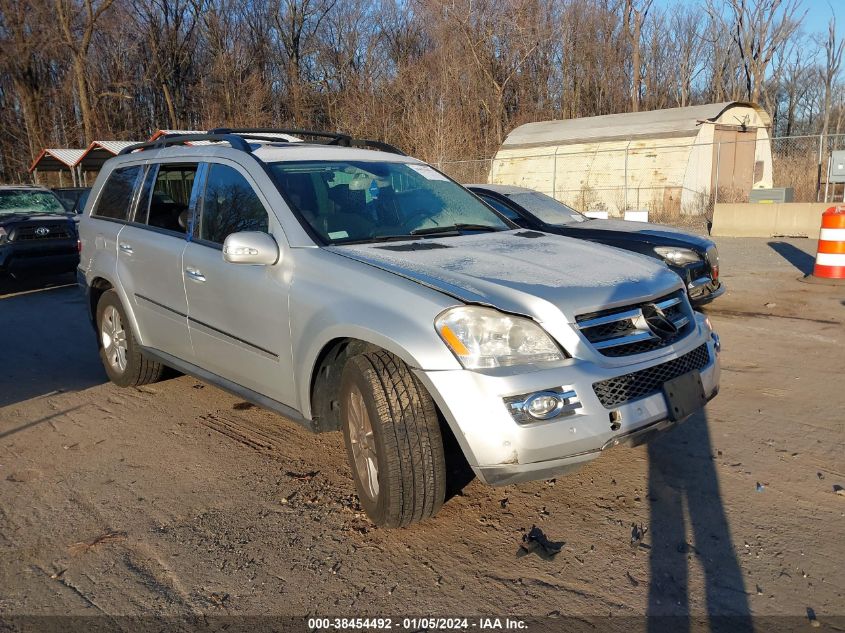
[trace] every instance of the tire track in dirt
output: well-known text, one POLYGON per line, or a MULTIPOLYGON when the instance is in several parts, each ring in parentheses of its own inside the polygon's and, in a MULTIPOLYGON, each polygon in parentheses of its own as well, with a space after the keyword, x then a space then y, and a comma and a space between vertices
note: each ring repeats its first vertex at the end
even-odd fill
POLYGON ((285 457, 281 448, 282 435, 259 428, 249 421, 242 418, 233 418, 225 416, 218 412, 199 416, 197 420, 204 426, 248 447, 265 454, 281 458, 285 457))

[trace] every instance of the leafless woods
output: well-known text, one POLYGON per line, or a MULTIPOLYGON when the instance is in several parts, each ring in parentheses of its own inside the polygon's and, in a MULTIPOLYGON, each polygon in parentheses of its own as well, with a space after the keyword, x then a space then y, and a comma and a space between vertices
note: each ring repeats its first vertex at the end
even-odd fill
POLYGON ((28 164, 41 147, 83 147, 93 139, 144 139, 157 128, 204 129, 213 126, 278 126, 327 128, 386 140, 430 161, 489 156, 512 127, 530 120, 575 117, 739 99, 759 100, 774 117, 775 133, 845 132, 845 92, 841 76, 842 46, 832 25, 830 33, 811 33, 802 22, 806 9, 801 0, 333 0, 0 0, 0 180, 24 180, 28 164))

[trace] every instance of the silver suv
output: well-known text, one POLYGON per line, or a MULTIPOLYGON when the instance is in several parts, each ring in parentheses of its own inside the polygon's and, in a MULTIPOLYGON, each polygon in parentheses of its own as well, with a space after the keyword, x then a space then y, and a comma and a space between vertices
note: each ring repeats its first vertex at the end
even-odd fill
POLYGON ((620 442, 637 443, 689 416, 718 392, 719 342, 707 319, 691 309, 679 277, 650 258, 573 239, 518 228, 439 171, 384 144, 337 135, 296 132, 308 142, 267 130, 216 130, 206 135, 170 137, 132 147, 106 163, 94 186, 82 220, 80 280, 87 290, 104 366, 111 380, 122 387, 159 380, 165 365, 196 376, 320 432, 342 430, 361 506, 377 525, 403 526, 434 515, 444 501, 447 474, 444 441, 454 438, 477 477, 494 486, 551 477, 581 466, 620 442))

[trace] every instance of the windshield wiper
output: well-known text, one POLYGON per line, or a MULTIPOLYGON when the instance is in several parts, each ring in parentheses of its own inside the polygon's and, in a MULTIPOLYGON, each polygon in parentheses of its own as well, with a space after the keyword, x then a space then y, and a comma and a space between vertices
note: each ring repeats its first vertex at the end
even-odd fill
POLYGON ((396 241, 409 241, 422 239, 420 237, 410 234, 405 234, 403 235, 397 234, 395 235, 381 235, 365 238, 335 242, 334 245, 340 245, 359 244, 383 242, 396 241))
POLYGON ((459 223, 454 225, 430 227, 417 229, 410 231, 411 235, 427 235, 445 233, 451 233, 459 235, 461 231, 471 231, 498 232, 502 229, 488 225, 464 223, 459 223))

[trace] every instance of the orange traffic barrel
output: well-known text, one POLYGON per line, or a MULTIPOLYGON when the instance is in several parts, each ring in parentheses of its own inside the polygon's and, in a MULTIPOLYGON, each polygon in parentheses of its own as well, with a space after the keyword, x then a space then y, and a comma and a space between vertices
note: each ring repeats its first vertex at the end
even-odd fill
POLYGON ((813 275, 814 277, 828 279, 845 279, 845 206, 830 207, 823 213, 819 240, 813 275))

